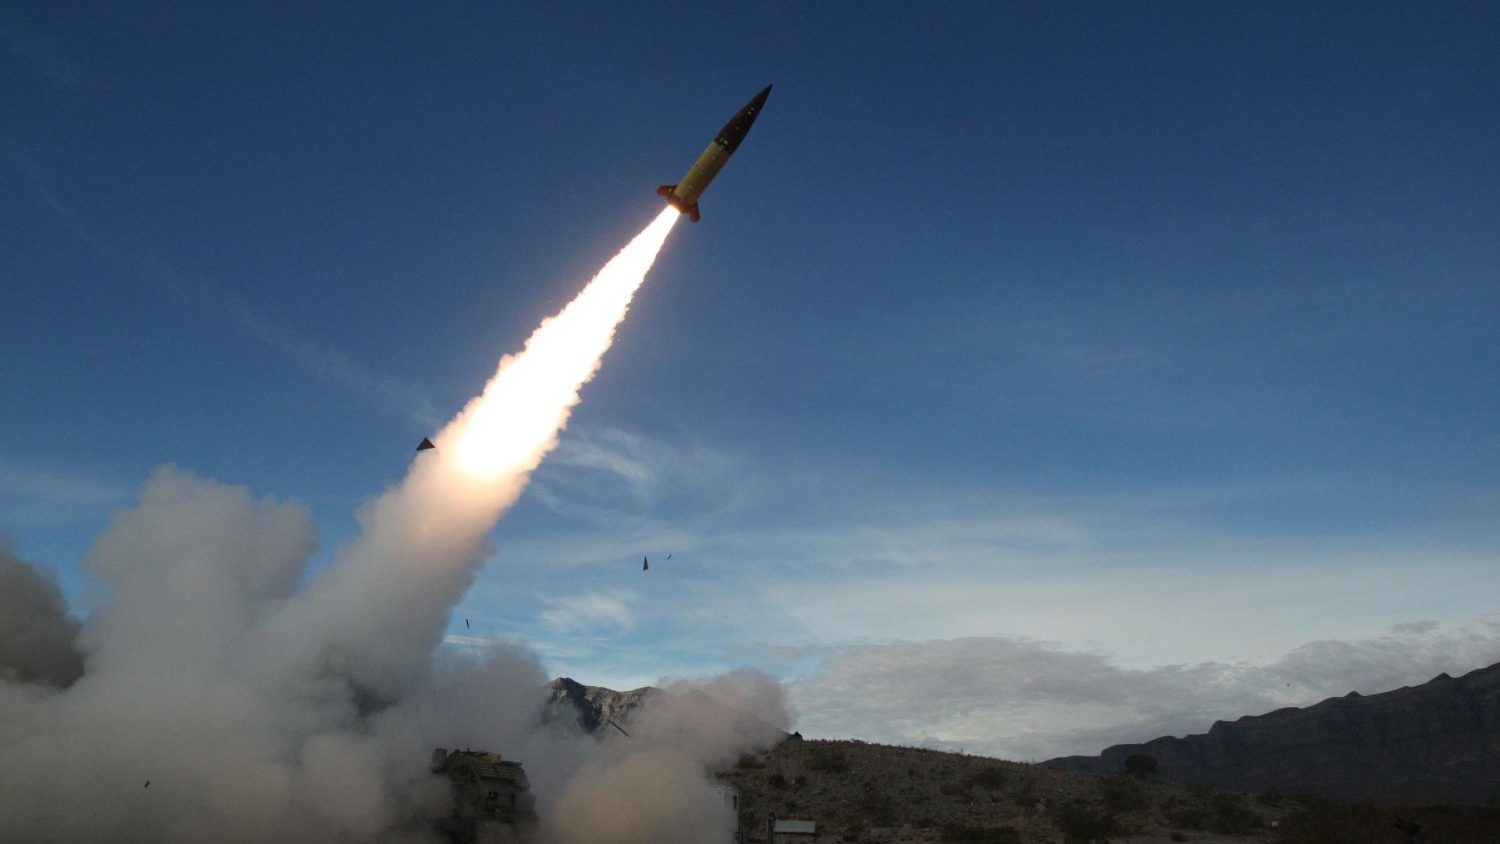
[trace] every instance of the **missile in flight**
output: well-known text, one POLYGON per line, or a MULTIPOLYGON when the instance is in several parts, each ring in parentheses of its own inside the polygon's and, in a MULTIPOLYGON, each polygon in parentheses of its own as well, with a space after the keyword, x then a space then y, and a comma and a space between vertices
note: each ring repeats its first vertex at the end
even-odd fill
POLYGON ((753 124, 770 93, 772 86, 768 85, 737 113, 722 129, 690 169, 677 184, 661 185, 656 191, 671 205, 697 222, 699 218, 698 199, 738 147, 753 124))

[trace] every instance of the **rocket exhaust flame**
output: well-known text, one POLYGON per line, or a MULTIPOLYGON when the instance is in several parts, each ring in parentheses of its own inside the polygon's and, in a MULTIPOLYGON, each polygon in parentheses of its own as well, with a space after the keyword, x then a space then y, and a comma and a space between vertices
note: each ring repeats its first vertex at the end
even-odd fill
POLYGON ((569 413, 578 400, 578 389, 594 375, 632 298, 655 259, 679 215, 665 212, 613 258, 575 300, 539 326, 520 354, 506 357, 482 394, 471 402, 437 437, 440 453, 451 453, 458 468, 475 479, 494 478, 517 472, 529 472, 555 444, 557 433, 565 426, 569 413))

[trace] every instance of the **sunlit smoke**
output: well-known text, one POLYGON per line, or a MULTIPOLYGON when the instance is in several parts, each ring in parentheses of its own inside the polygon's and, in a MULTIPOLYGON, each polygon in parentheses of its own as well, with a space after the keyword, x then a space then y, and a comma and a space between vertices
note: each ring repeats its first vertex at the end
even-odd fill
POLYGON ((553 446, 578 398, 578 389, 593 376, 636 292, 680 214, 669 208, 606 265, 582 293, 554 317, 545 320, 533 334, 520 354, 503 358, 498 371, 485 388, 437 437, 438 452, 475 478, 490 479, 531 471, 553 446))
POLYGON ((505 357, 485 389, 434 438, 437 448, 419 454, 404 480, 362 510, 360 538, 342 550, 330 569, 287 603, 264 643, 267 661, 283 666, 290 650, 307 655, 297 674, 329 670, 375 700, 394 698, 425 662, 432 648, 440 641, 449 609, 471 583, 473 570, 483 556, 483 540, 503 512, 520 496, 532 472, 554 445, 579 397, 579 390, 596 372, 631 301, 680 214, 668 208, 605 266, 570 304, 540 325, 519 353, 505 357), (406 619, 401 629, 391 629, 392 617, 406 619))

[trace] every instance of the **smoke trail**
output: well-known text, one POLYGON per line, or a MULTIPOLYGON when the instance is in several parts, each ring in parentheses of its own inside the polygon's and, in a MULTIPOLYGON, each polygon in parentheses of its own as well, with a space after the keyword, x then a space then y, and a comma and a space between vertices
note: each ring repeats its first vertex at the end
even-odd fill
POLYGON ((329 571, 290 601, 266 630, 265 659, 280 664, 291 647, 311 661, 297 668, 299 677, 315 668, 343 678, 377 702, 397 695, 441 638, 451 606, 468 587, 486 534, 523 490, 533 470, 553 447, 579 397, 579 389, 595 374, 632 299, 680 215, 669 207, 601 270, 580 295, 555 316, 543 321, 518 355, 506 356, 480 396, 470 402, 434 439, 438 449, 419 455, 403 481, 362 510, 360 537, 340 553, 329 571))

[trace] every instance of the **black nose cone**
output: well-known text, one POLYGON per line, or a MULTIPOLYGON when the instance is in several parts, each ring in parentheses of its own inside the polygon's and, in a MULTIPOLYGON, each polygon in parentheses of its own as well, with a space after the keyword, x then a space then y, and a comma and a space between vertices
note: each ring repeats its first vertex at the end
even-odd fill
POLYGON ((716 139, 717 143, 731 154, 736 150, 745 137, 770 93, 772 86, 768 85, 738 112, 723 128, 716 139))

